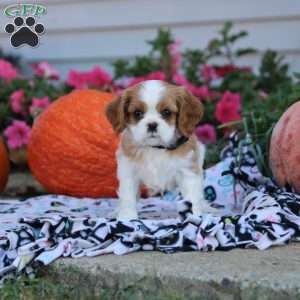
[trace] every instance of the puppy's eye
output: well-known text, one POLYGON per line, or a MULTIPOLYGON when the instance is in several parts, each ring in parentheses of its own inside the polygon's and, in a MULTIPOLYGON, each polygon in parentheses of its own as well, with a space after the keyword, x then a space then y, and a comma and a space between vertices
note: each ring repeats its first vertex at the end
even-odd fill
POLYGON ((143 118, 144 113, 142 111, 138 110, 137 110, 133 112, 134 117, 138 120, 142 118, 143 118))
POLYGON ((164 118, 169 118, 171 115, 171 111, 167 109, 164 109, 161 113, 161 114, 163 117, 164 118))

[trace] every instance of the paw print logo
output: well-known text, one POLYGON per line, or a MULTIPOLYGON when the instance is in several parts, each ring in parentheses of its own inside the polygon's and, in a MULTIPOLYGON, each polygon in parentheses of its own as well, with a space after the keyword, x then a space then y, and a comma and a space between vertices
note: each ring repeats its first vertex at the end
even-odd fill
POLYGON ((27 17, 25 21, 22 17, 16 17, 13 23, 15 24, 9 23, 6 25, 5 30, 8 34, 11 34, 10 41, 11 39, 11 45, 14 47, 18 47, 22 45, 26 45, 26 44, 32 47, 34 47, 38 45, 39 41, 39 35, 43 34, 45 30, 44 25, 40 23, 36 24, 36 22, 34 18, 30 16, 31 17, 27 17))

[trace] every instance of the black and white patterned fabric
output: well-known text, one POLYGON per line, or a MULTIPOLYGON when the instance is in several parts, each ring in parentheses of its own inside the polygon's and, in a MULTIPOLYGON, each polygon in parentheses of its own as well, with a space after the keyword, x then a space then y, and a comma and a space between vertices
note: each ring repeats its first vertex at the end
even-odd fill
POLYGON ((233 134, 227 147, 222 151, 220 163, 205 171, 205 193, 207 201, 219 208, 220 214, 204 214, 200 216, 192 215, 190 201, 171 191, 160 198, 141 199, 138 204, 140 219, 126 222, 121 222, 110 217, 117 205, 117 199, 81 199, 58 195, 50 195, 21 200, 0 200, 0 280, 22 273, 33 274, 36 267, 49 264, 59 257, 74 257, 103 255, 109 253, 120 255, 138 251, 150 251, 154 250, 170 253, 178 251, 204 251, 225 250, 254 247, 262 250, 274 245, 283 245, 292 240, 300 240, 300 196, 290 191, 279 189, 271 179, 263 176, 258 170, 256 160, 256 152, 250 137, 240 140, 237 134, 233 134))

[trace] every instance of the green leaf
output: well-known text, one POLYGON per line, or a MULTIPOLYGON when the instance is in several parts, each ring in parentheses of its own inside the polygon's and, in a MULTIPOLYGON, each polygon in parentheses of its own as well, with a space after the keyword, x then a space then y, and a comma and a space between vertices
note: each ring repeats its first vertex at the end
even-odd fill
POLYGON ((199 50, 196 50, 188 49, 183 52, 183 63, 182 63, 185 75, 189 81, 193 83, 193 84, 200 85, 201 83, 199 76, 199 71, 200 65, 204 64, 206 61, 206 55, 203 51, 199 50))
POLYGON ((268 92, 275 91, 279 89, 285 85, 291 85, 291 78, 288 73, 289 68, 288 64, 284 63, 284 57, 273 50, 267 50, 264 54, 262 58, 261 63, 259 70, 259 76, 257 84, 257 88, 263 89, 263 90, 268 92))
POLYGON ((146 42, 152 46, 152 51, 167 52, 168 46, 174 42, 174 40, 171 33, 169 28, 160 28, 157 35, 155 39, 146 42))
POLYGON ((293 74, 296 79, 300 80, 300 72, 294 72, 293 74))
POLYGON ((225 39, 228 36, 229 32, 232 28, 233 27, 233 23, 230 21, 226 21, 223 26, 223 27, 219 32, 225 39))
POLYGON ((238 57, 240 57, 246 55, 252 54, 257 52, 257 50, 253 48, 242 48, 244 49, 239 49, 235 51, 235 55, 238 57))
POLYGON ((126 75, 128 71, 128 66, 129 62, 125 60, 121 59, 119 59, 114 62, 113 61, 114 74, 114 78, 116 79, 122 77, 126 75))
POLYGON ((236 34, 232 34, 232 35, 228 37, 228 41, 232 43, 236 42, 238 40, 241 38, 242 38, 248 35, 248 32, 244 31, 240 31, 240 32, 236 34))

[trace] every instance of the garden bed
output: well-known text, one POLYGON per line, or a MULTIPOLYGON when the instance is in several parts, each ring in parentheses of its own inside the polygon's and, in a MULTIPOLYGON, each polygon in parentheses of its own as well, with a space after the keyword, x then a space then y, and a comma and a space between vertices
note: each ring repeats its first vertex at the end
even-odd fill
POLYGON ((60 96, 70 92, 75 89, 93 88, 111 92, 118 94, 125 88, 147 79, 165 80, 185 87, 205 105, 205 116, 196 130, 196 134, 201 141, 208 145, 207 166, 211 165, 219 160, 219 153, 224 144, 224 139, 233 130, 239 129, 244 133, 249 132, 261 149, 261 168, 268 174, 268 141, 273 127, 283 113, 291 104, 300 99, 299 74, 290 74, 288 65, 284 63, 284 58, 272 50, 266 50, 262 57, 258 70, 253 70, 250 66, 237 64, 242 56, 251 56, 256 50, 251 48, 238 48, 239 41, 247 36, 247 32, 234 30, 231 23, 226 23, 215 38, 211 39, 206 47, 202 49, 181 49, 181 42, 175 39, 169 30, 160 30, 156 38, 148 42, 150 49, 148 54, 136 58, 130 61, 118 60, 113 63, 114 75, 110 74, 97 65, 90 71, 71 70, 65 80, 59 80, 59 74, 53 67, 46 62, 41 62, 32 66, 34 73, 33 77, 24 76, 16 59, 10 56, 1 58, 0 69, 0 131, 4 136, 10 152, 10 157, 14 164, 26 163, 26 158, 23 154, 26 148, 34 121, 48 106, 60 96), (222 58, 224 64, 214 64, 214 60, 222 58))

